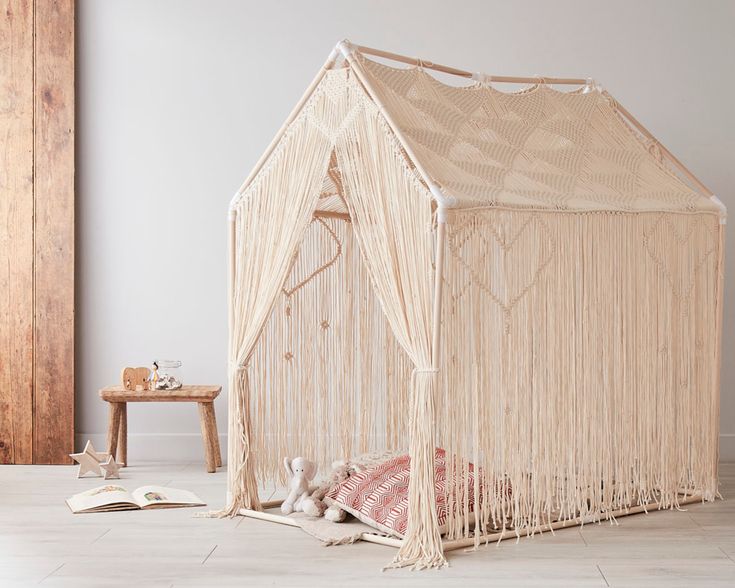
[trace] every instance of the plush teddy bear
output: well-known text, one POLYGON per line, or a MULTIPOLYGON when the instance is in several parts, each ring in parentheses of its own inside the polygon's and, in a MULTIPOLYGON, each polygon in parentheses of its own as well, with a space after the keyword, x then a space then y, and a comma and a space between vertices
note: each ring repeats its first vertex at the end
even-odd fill
POLYGON ((347 460, 340 460, 332 463, 332 468, 329 478, 321 483, 317 488, 312 490, 311 495, 306 497, 302 502, 303 511, 308 515, 314 517, 324 516, 328 520, 335 522, 343 522, 347 516, 347 512, 335 504, 327 497, 325 501, 326 494, 333 488, 353 475, 374 467, 399 454, 395 450, 375 453, 369 453, 347 460))
POLYGON ((302 510, 308 515, 314 517, 321 517, 322 515, 328 520, 335 522, 343 522, 347 514, 345 511, 334 504, 328 507, 324 502, 324 498, 331 488, 345 480, 357 470, 347 462, 339 460, 332 463, 332 470, 329 479, 325 481, 308 496, 302 502, 302 510))
POLYGON ((303 500, 309 496, 310 483, 316 475, 317 468, 316 464, 302 457, 297 457, 292 460, 288 458, 284 458, 284 466, 291 478, 289 484, 290 491, 288 496, 281 506, 282 512, 287 515, 293 512, 299 512, 303 510, 303 500))

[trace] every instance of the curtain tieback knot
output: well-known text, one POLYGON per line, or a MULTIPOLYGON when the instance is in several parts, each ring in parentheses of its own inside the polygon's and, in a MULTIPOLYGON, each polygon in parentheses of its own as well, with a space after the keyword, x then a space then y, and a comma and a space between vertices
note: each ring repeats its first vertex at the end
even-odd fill
POLYGON ((414 374, 425 373, 436 373, 440 372, 438 368, 414 368, 412 373, 414 374))

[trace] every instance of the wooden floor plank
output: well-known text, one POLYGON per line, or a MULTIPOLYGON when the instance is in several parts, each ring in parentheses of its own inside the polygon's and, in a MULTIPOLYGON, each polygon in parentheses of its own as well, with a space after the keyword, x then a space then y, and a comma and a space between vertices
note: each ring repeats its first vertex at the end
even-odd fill
POLYGON ((721 491, 727 500, 687 506, 686 511, 666 511, 620 518, 618 524, 594 524, 480 548, 477 552, 459 551, 450 553, 448 569, 418 573, 407 570, 380 571, 395 553, 391 548, 363 543, 326 548, 299 529, 246 518, 227 519, 197 518, 194 513, 223 506, 227 471, 206 474, 200 461, 189 464, 134 463, 117 482, 130 489, 152 483, 193 490, 209 504, 203 508, 73 515, 63 503, 65 496, 104 484, 101 478, 76 478, 74 466, 0 466, 0 586, 40 582, 41 586, 289 586, 372 586, 376 585, 438 587, 513 586, 732 586, 735 571, 735 511, 729 498, 735 495, 735 465, 723 465, 721 491))

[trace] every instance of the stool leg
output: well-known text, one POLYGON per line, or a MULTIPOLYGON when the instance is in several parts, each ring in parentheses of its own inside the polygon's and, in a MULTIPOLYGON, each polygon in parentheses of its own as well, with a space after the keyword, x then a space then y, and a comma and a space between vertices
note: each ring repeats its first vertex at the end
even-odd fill
POLYGON ((126 466, 128 461, 127 454, 127 403, 120 403, 120 419, 118 439, 118 445, 116 461, 121 465, 126 466))
POLYGON ((108 446, 107 450, 109 455, 115 456, 117 452, 121 414, 120 403, 114 402, 110 402, 110 416, 108 430, 108 446))
POLYGON ((209 420, 209 424, 211 431, 211 436, 213 443, 213 450, 217 466, 222 467, 222 461, 220 445, 218 437, 218 431, 216 421, 216 415, 213 402, 208 403, 209 420))
POLYGON ((209 422, 207 405, 211 405, 212 403, 198 402, 201 429, 206 458, 207 470, 210 474, 216 471, 216 462, 213 450, 213 443, 211 439, 210 427, 208 425, 208 420, 209 422))

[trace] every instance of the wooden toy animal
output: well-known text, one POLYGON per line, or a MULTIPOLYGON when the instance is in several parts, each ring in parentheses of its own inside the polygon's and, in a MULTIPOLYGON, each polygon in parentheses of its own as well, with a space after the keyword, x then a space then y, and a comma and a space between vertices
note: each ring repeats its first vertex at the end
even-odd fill
POLYGON ((122 370, 122 386, 127 390, 135 391, 136 390, 150 390, 150 385, 149 379, 150 371, 147 367, 127 367, 122 370))

